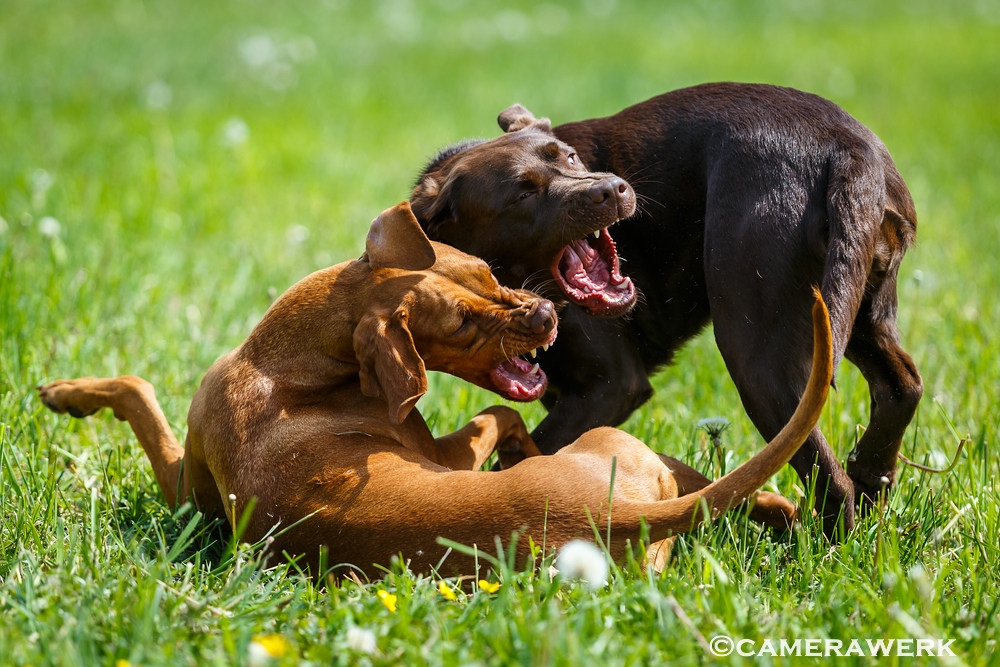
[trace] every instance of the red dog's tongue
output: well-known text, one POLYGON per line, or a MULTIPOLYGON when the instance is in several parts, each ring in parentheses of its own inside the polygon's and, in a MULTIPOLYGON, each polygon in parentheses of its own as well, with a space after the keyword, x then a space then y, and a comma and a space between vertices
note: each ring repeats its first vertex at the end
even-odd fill
POLYGON ((497 366, 491 373, 491 378, 499 391, 510 399, 520 401, 530 401, 541 397, 545 390, 547 382, 546 374, 535 364, 531 364, 518 356, 497 366))

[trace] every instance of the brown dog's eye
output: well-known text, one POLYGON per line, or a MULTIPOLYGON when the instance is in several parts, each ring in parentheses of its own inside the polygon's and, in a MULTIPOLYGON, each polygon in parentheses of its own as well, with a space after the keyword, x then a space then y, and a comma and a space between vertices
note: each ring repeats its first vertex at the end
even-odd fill
POLYGON ((473 325, 473 321, 471 317, 464 317, 460 326, 450 335, 455 336, 465 333, 471 329, 469 328, 473 325))
POLYGON ((570 153, 567 158, 568 163, 573 166, 576 166, 577 162, 577 155, 574 153, 570 153))
POLYGON ((518 198, 519 201, 527 199, 532 196, 536 194, 534 191, 526 191, 522 193, 521 194, 518 198))

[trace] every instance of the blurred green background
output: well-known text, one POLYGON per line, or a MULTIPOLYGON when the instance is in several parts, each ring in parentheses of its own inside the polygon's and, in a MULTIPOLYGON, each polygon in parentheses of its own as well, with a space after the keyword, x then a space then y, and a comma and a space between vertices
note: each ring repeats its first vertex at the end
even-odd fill
MULTIPOLYGON (((467 1, 175 2, 0 2, 0 423, 0 508, 1 643, 20 661, 58 661, 25 639, 32 631, 59 641, 12 610, 27 571, 47 571, 57 592, 80 605, 104 585, 136 576, 116 544, 143 546, 143 530, 161 520, 177 535, 131 433, 108 415, 81 422, 43 413, 32 388, 56 377, 134 373, 153 381, 170 422, 183 435, 188 402, 208 365, 243 339, 275 296, 308 272, 359 255, 368 224, 379 211, 407 197, 418 170, 442 146, 466 137, 495 137, 497 113, 517 101, 556 123, 608 114, 669 89, 715 80, 767 82, 813 91, 838 103, 883 138, 913 193, 919 215, 918 244, 904 260, 899 288, 901 338, 925 377, 925 397, 903 450, 911 457, 941 465, 967 433, 971 443, 956 474, 932 478, 905 471, 902 483, 933 490, 919 502, 941 514, 924 529, 940 530, 971 495, 995 504, 996 441, 1000 418, 998 340, 1000 273, 1000 2, 779 0, 682 2, 600 1, 490 4, 467 1), (99 531, 109 566, 94 579, 74 584, 52 555, 65 527, 99 531)), ((652 445, 710 470, 706 438, 694 428, 700 417, 725 416, 734 426, 723 437, 733 463, 760 446, 708 332, 687 347, 656 380, 657 396, 624 426, 652 445)), ((868 392, 855 369, 845 363, 821 426, 843 459, 867 418, 868 392)), ((438 434, 454 428, 498 398, 437 375, 419 407, 438 434)), ((93 625, 77 631, 84 663, 122 655, 121 621, 108 621, 105 641, 93 625)), ((996 510, 966 532, 981 541, 979 567, 997 562, 996 510)), ((914 543, 900 548, 898 569, 940 558, 919 530, 914 543)), ((996 620, 965 644, 978 656, 996 639, 996 620)), ((775 487, 794 496, 806 492, 788 470, 774 480, 775 487)), ((991 576, 967 574, 987 601, 997 599, 991 576)), ((839 604, 802 592, 820 620, 839 604)), ((956 623, 963 596, 949 612, 943 588, 940 616, 956 623)), ((531 426, 544 414, 536 404, 521 408, 531 426)), ((819 578, 841 588, 843 572, 819 578)))

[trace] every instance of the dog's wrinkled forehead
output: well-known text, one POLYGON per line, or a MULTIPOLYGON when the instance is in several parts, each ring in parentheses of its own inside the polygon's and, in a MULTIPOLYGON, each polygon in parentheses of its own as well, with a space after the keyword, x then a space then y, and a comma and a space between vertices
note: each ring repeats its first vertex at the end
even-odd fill
POLYGON ((492 299, 498 294, 499 285, 486 262, 479 258, 465 253, 445 244, 432 242, 437 257, 437 261, 432 268, 434 274, 480 296, 492 299))
POLYGON ((534 127, 529 127, 522 130, 507 133, 491 140, 470 140, 449 146, 427 165, 418 179, 418 183, 430 174, 441 171, 448 172, 460 164, 473 164, 490 172, 503 174, 516 173, 548 164, 556 165, 560 155, 573 152, 572 148, 549 133, 534 127))
POLYGON ((441 292, 445 291, 442 281, 457 289, 447 290, 461 298, 466 305, 476 302, 483 307, 498 306, 505 308, 516 308, 522 305, 526 299, 537 298, 534 294, 521 290, 514 290, 500 284, 485 261, 444 244, 432 242, 438 260, 428 273, 436 278, 424 288, 441 292))
POLYGON ((415 185, 417 185, 429 174, 438 171, 444 164, 457 155, 461 154, 474 146, 489 142, 485 139, 468 139, 448 146, 443 149, 425 166, 416 179, 415 185))

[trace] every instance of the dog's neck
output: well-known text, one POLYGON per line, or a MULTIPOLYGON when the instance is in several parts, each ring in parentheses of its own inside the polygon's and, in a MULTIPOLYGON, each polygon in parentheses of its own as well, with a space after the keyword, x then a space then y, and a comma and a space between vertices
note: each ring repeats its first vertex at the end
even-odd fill
POLYGON ((352 343, 353 333, 360 317, 354 305, 364 292, 363 283, 370 269, 362 261, 351 261, 315 272, 297 283, 274 302, 260 322, 236 352, 264 375, 282 378, 282 382, 302 388, 320 389, 331 388, 358 378, 359 366, 352 343))

